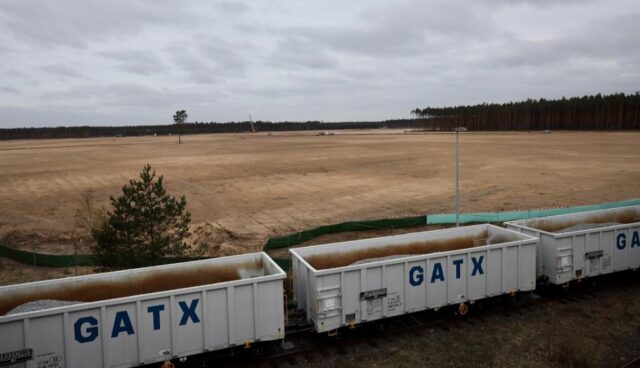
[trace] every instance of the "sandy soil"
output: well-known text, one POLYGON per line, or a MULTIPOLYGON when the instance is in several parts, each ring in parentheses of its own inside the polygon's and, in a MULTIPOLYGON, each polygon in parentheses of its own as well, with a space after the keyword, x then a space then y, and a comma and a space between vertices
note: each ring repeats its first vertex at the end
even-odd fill
POLYGON ((61 267, 57 268, 41 267, 26 265, 10 259, 0 257, 0 286, 38 281, 65 277, 76 276, 76 270, 78 276, 95 273, 92 267, 75 267, 71 266, 65 268, 61 267))
MULTIPOLYGON (((181 146, 175 137, 146 137, 13 141, 0 141, 0 243, 64 254, 80 234, 73 215, 81 205, 81 192, 91 191, 98 204, 107 206, 109 195, 118 195, 121 187, 148 163, 164 176, 167 189, 174 195, 185 194, 192 214, 194 238, 208 241, 217 255, 258 250, 267 237, 341 221, 454 211, 454 135, 450 133, 432 134, 380 130, 344 132, 325 136, 312 132, 201 135, 185 137, 181 146)), ((461 207, 464 212, 539 208, 588 204, 640 197, 640 133, 478 133, 468 132, 461 137, 461 207)))

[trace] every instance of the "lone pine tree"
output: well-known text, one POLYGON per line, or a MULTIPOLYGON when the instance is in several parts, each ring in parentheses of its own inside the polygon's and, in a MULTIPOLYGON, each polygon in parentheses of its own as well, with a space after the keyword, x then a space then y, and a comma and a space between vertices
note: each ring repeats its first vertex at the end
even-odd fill
POLYGON ((156 177, 156 173, 152 170, 150 165, 146 165, 139 176, 139 180, 132 180, 122 187, 122 195, 116 198, 111 195, 110 200, 113 209, 107 212, 107 219, 99 227, 92 229, 92 234, 96 241, 93 251, 99 265, 106 268, 140 267, 158 264, 162 257, 173 256, 183 256, 188 253, 189 247, 185 240, 189 235, 189 227, 191 215, 186 209, 186 200, 184 194, 179 200, 167 194, 163 186, 163 176, 156 177))

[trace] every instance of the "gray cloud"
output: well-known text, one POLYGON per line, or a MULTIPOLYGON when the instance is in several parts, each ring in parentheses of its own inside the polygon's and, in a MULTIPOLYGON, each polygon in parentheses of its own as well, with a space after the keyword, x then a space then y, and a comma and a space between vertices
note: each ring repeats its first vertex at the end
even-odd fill
POLYGON ((192 43, 187 45, 180 43, 176 43, 172 45, 165 50, 173 64, 186 76, 186 80, 193 83, 202 84, 208 84, 219 83, 227 79, 240 77, 244 76, 247 68, 250 64, 246 57, 242 56, 241 51, 246 50, 252 47, 250 43, 246 42, 242 44, 233 44, 219 37, 213 36, 196 35, 192 43))
POLYGON ((262 120, 363 120, 407 117, 415 106, 468 104, 544 97, 552 98, 593 93, 635 92, 640 84, 640 4, 635 0, 540 1, 528 0, 400 0, 298 2, 290 0, 275 0, 263 3, 237 0, 179 2, 144 0, 132 2, 87 0, 0 1, 0 76, 0 127, 46 124, 100 124, 170 122, 171 110, 186 108, 194 121, 227 121, 245 119, 248 112, 262 120))
POLYGON ((251 43, 246 43, 235 45, 220 38, 211 36, 205 38, 200 41, 200 53, 206 60, 214 65, 218 74, 241 76, 244 74, 249 63, 239 52, 252 48, 251 43))
POLYGON ((339 65, 336 58, 329 56, 325 49, 310 40, 296 37, 286 37, 278 42, 277 48, 273 54, 269 59, 269 63, 276 66, 286 67, 295 66, 301 66, 314 69, 321 69, 334 68, 339 65))
POLYGON ((174 64, 181 68, 187 77, 188 82, 203 84, 211 84, 219 80, 218 73, 214 66, 210 64, 204 59, 195 55, 190 51, 182 48, 172 49, 172 56, 171 58, 174 64))
POLYGON ((454 0, 445 2, 428 2, 416 0, 390 4, 364 12, 358 17, 359 21, 355 25, 322 27, 305 26, 286 29, 286 33, 308 38, 310 42, 343 52, 361 54, 374 57, 392 57, 417 56, 447 48, 455 47, 461 43, 467 44, 492 34, 492 26, 472 11, 467 3, 454 0))
POLYGON ((166 87, 154 88, 138 84, 130 83, 116 83, 118 84, 98 85, 91 85, 72 88, 62 91, 58 91, 54 93, 48 93, 42 96, 50 100, 63 101, 70 101, 74 104, 85 104, 99 106, 103 106, 108 109, 144 107, 155 108, 166 106, 176 103, 186 102, 190 99, 196 97, 196 93, 174 90, 166 87))
POLYGON ((485 0, 486 2, 491 3, 503 4, 512 5, 522 5, 524 4, 541 8, 550 7, 572 6, 576 4, 585 4, 593 0, 564 0, 560 1, 556 0, 485 0))
POLYGON ((617 63, 625 63, 628 58, 637 59, 640 54, 640 38, 628 36, 632 34, 640 34, 640 24, 636 21, 640 17, 640 13, 623 15, 598 21, 589 20, 547 39, 537 40, 527 40, 519 38, 504 39, 499 46, 486 55, 489 65, 501 67, 513 68, 526 66, 538 68, 556 64, 563 64, 576 68, 575 63, 592 64, 597 63, 604 64, 608 61, 613 61, 617 63))
POLYGON ((0 86, 0 91, 1 91, 8 94, 21 94, 21 92, 17 89, 13 87, 9 86, 0 86))
POLYGON ((238 1, 217 1, 215 4, 219 10, 233 15, 237 15, 249 11, 250 7, 245 3, 238 1))
POLYGON ((155 120, 147 115, 133 111, 124 116, 117 112, 101 111, 97 111, 94 109, 87 109, 81 105, 73 105, 71 106, 47 107, 48 106, 31 107, 9 106, 0 106, 0 110, 12 116, 14 121, 14 126, 21 127, 27 126, 34 127, 82 125, 92 125, 96 119, 109 122, 114 125, 150 124, 167 123, 171 120, 169 115, 164 119, 155 120))
POLYGON ((53 65, 48 65, 41 68, 42 70, 46 72, 57 76, 73 78, 78 78, 82 76, 82 75, 77 69, 70 66, 66 64, 51 64, 53 65))
POLYGON ((15 68, 12 68, 3 73, 5 77, 12 78, 29 78, 29 75, 26 73, 15 68))
POLYGON ((99 53, 102 56, 117 62, 116 67, 133 74, 146 75, 158 74, 166 71, 166 66, 154 51, 132 50, 114 50, 112 51, 106 51, 99 53))
POLYGON ((46 0, 24 1, 12 1, 4 2, 0 8, 0 15, 4 30, 16 37, 37 45, 46 46, 64 45, 79 48, 87 47, 91 43, 105 40, 116 35, 130 35, 140 32, 150 25, 160 25, 177 20, 188 21, 197 14, 189 11, 187 7, 182 7, 179 2, 166 1, 156 2, 149 0, 143 0, 130 2, 90 0, 66 0, 62 2, 54 2, 46 0))
POLYGON ((16 50, 13 49, 2 45, 0 45, 0 55, 4 55, 15 52, 16 50))

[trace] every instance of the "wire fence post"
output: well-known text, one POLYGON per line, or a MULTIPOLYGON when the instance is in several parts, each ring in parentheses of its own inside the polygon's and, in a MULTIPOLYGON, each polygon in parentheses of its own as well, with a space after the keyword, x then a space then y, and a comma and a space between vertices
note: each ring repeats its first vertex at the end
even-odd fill
POLYGON ((460 227, 460 204, 459 181, 459 138, 460 132, 467 131, 466 127, 455 127, 456 138, 455 159, 456 160, 455 164, 456 186, 456 227, 460 227))
POLYGON ((460 223, 459 219, 460 211, 459 188, 459 131, 460 130, 456 129, 456 182, 456 227, 459 227, 460 223))
POLYGON ((75 275, 78 276, 78 263, 77 258, 78 242, 81 242, 81 240, 79 240, 74 243, 74 259, 75 271, 75 275))

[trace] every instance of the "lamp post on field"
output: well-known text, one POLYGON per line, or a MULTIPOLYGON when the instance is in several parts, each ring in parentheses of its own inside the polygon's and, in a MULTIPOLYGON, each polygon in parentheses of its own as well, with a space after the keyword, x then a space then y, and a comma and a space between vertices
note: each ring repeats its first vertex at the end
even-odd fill
POLYGON ((468 131, 466 127, 455 127, 456 137, 456 227, 459 227, 460 223, 459 216, 460 218, 460 206, 459 183, 459 136, 460 132, 468 131))

